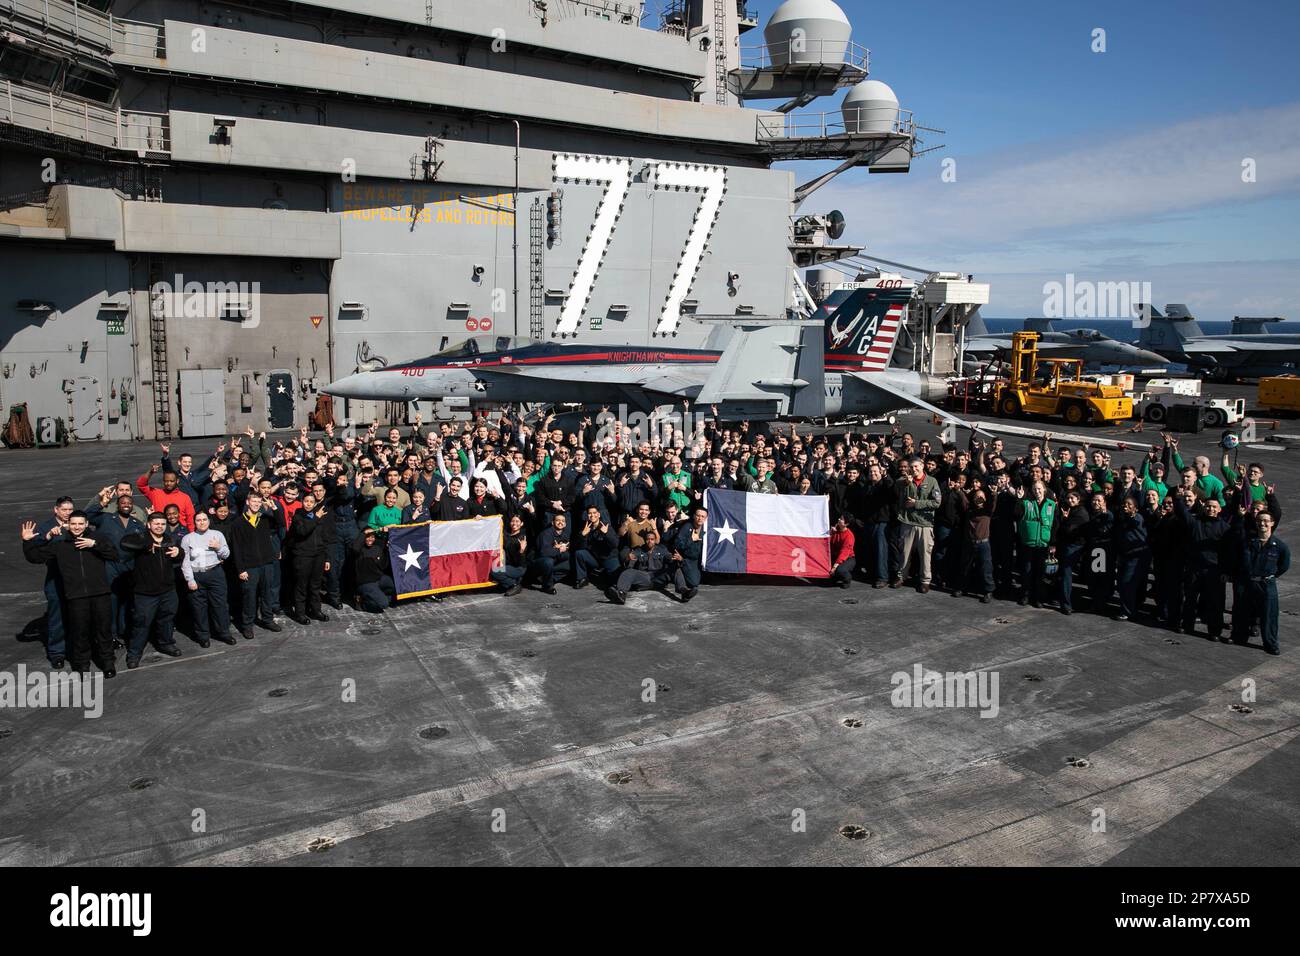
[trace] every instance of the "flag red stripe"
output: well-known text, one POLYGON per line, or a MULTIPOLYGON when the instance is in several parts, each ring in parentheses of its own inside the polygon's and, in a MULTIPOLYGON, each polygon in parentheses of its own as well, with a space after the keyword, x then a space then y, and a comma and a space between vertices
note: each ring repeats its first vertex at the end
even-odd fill
POLYGON ((428 564, 431 590, 437 590, 456 588, 488 582, 490 573, 495 556, 492 551, 476 551, 451 554, 430 556, 428 564))
POLYGON ((815 578, 829 577, 831 564, 829 537, 799 537, 748 533, 746 537, 746 573, 815 578))

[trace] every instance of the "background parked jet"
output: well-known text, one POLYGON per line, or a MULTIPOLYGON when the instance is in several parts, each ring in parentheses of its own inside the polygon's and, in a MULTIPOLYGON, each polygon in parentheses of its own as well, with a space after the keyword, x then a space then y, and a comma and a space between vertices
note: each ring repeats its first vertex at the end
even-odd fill
POLYGON ((1300 360, 1300 334, 1258 332, 1251 334, 1205 335, 1185 304, 1166 304, 1166 315, 1149 305, 1150 321, 1140 332, 1139 344, 1162 354, 1170 361, 1188 365, 1190 369, 1207 372, 1212 378, 1224 380, 1282 374, 1295 374, 1300 360))
MULTIPOLYGON (((1056 332, 1049 319, 1042 318, 1025 319, 1025 330, 1039 332, 1038 351, 1046 357, 1081 359, 1088 365, 1111 365, 1130 368, 1164 367, 1170 361, 1156 352, 1112 338, 1095 329, 1087 328, 1056 332)), ((1011 335, 990 333, 977 312, 966 328, 966 353, 982 359, 996 355, 1009 355, 1012 345, 1011 335)))
POLYGON ((357 373, 330 384, 324 391, 337 398, 400 401, 466 398, 472 403, 574 403, 612 406, 621 403, 643 411, 687 399, 700 404, 738 402, 742 395, 761 414, 764 399, 781 398, 790 415, 812 417, 848 415, 876 416, 914 405, 951 418, 932 404, 946 395, 945 381, 935 376, 889 367, 900 323, 913 289, 865 287, 849 292, 835 307, 822 307, 818 334, 810 336, 785 320, 716 319, 719 349, 679 349, 668 346, 600 346, 564 345, 482 335, 436 354, 410 362, 357 373))

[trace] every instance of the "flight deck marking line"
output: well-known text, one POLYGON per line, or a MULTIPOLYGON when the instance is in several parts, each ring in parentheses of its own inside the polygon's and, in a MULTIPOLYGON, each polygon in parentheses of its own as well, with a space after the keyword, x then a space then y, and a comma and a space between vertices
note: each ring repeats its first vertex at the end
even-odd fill
MULTIPOLYGON (((1198 715, 1191 711, 1173 717, 1154 719, 1107 745, 1103 750, 1088 755, 1094 772, 1132 761, 1131 754, 1143 751, 1143 744, 1157 744, 1146 749, 1157 755, 1191 754, 1156 770, 1108 783, 1082 795, 1068 793, 1089 781, 1072 769, 1062 768, 1041 783, 1062 796, 1055 804, 990 828, 985 828, 895 860, 879 859, 880 863, 890 865, 920 863, 937 854, 943 858, 939 862, 968 862, 989 852, 976 850, 973 857, 946 853, 987 837, 997 843, 1000 834, 1013 828, 1041 828, 1012 842, 1027 849, 1032 846, 1059 845, 1063 835, 1084 836, 1082 851, 1101 850, 1118 841, 1104 840, 1099 848, 1085 841, 1092 831, 1083 821, 1048 821, 1048 817, 1060 815, 1083 804, 1098 803, 1110 810, 1110 822, 1132 829, 1113 799, 1107 808, 1103 796, 1183 771, 1209 761, 1230 764, 1216 776, 1229 775, 1191 800, 1184 799, 1187 792, 1196 790, 1199 778, 1191 774, 1173 798, 1166 794, 1146 808, 1146 822, 1136 828, 1139 836, 1163 824, 1270 753, 1300 735, 1300 724, 1291 724, 1199 753, 1196 746, 1207 739, 1201 728, 1186 728, 1192 732, 1179 732, 1179 725, 1198 715), (1259 743, 1268 745, 1261 753, 1252 752, 1259 743)), ((1200 696, 1200 710, 1215 713, 1240 692, 1242 677, 1237 677, 1200 696)), ((965 808, 929 820, 931 829, 949 832, 962 829, 956 816, 970 812, 965 808)), ((1093 852, 1091 862, 1103 861, 1127 848, 1127 842, 1100 856, 1093 852)), ((1027 859, 1021 862, 1053 862, 1057 856, 1027 859)), ((1215 727, 1226 737, 1234 733, 1227 727, 1215 727)))
MULTIPOLYGON (((1125 850, 1143 836, 1164 825, 1280 747, 1300 737, 1300 725, 1295 725, 1225 747, 1048 807, 1044 809, 894 861, 879 861, 887 865, 967 864, 990 856, 990 847, 972 845, 991 841, 995 848, 1008 843, 1025 852, 1024 856, 1008 862, 1046 864, 1065 862, 1094 864, 1103 862, 1125 850), (1070 811, 1097 804, 1108 811, 1109 838, 1093 834, 1086 821, 1069 816, 1070 811), (1115 795, 1132 790, 1130 803, 1115 795), (1198 774, 1186 771, 1208 767, 1210 772, 1198 774), (1172 775, 1174 782, 1168 786, 1163 783, 1172 775)), ((1057 776, 1048 785, 1061 782, 1057 776)))
MULTIPOLYGON (((184 865, 247 865, 287 859, 304 854, 309 840, 324 835, 338 843, 401 824, 415 821, 458 805, 472 803, 507 789, 515 789, 574 772, 577 764, 592 764, 610 755, 629 750, 646 752, 736 728, 734 720, 737 703, 728 703, 712 709, 724 712, 724 719, 673 736, 640 742, 623 739, 606 746, 591 745, 559 757, 545 758, 523 768, 499 770, 499 779, 473 779, 435 790, 419 793, 331 821, 214 854, 185 861, 184 865)), ((811 707, 782 710, 774 713, 751 715, 744 724, 766 723, 811 709, 824 709, 829 705, 819 702, 811 707)), ((1044 734, 1057 735, 1060 729, 1053 728, 1044 734)))
MULTIPOLYGON (((308 842, 319 836, 329 836, 337 843, 422 818, 460 804, 473 802, 505 789, 512 790, 575 771, 576 764, 594 764, 612 754, 634 749, 647 752, 737 728, 736 713, 752 707, 748 701, 724 703, 692 718, 711 713, 717 716, 678 734, 666 735, 664 731, 655 731, 655 736, 639 742, 625 738, 606 744, 596 744, 546 758, 520 768, 502 768, 487 779, 473 779, 439 789, 413 794, 392 802, 347 815, 325 823, 187 861, 184 865, 219 865, 261 863, 291 858, 305 853, 308 842)), ((773 721, 865 698, 855 694, 828 698, 799 707, 764 713, 762 708, 746 717, 745 726, 773 721)), ((765 694, 760 700, 770 705, 784 705, 784 700, 777 701, 765 694)), ((1059 735, 1059 728, 1045 729, 1044 734, 1059 735)), ((1113 714, 1098 717, 1113 723, 1113 714)))

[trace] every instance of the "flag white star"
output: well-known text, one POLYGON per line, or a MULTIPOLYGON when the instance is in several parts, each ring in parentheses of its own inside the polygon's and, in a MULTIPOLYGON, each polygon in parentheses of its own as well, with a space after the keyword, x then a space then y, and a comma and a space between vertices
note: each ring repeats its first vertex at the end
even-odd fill
POLYGON ((397 556, 404 562, 404 571, 419 567, 420 563, 420 558, 423 553, 422 551, 415 551, 408 542, 408 547, 406 552, 397 556))
POLYGON ((722 526, 714 529, 719 537, 719 543, 724 540, 734 545, 736 544, 734 536, 740 529, 729 527, 729 518, 722 526))

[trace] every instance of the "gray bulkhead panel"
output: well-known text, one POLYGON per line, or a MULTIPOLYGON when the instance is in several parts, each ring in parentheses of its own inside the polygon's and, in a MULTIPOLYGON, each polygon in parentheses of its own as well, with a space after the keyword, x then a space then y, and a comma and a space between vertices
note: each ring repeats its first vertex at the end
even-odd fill
POLYGON ((34 429, 42 416, 62 418, 75 428, 74 439, 91 440, 98 438, 122 439, 134 436, 134 412, 122 414, 120 393, 134 389, 133 331, 127 314, 105 308, 105 303, 127 306, 129 285, 127 257, 115 252, 68 247, 62 242, 34 243, 6 243, 3 248, 4 268, 0 270, 0 409, 25 402, 34 429), (74 413, 71 388, 80 379, 91 379, 103 417, 74 413))
POLYGON ((491 39, 501 38, 508 47, 517 44, 605 59, 650 69, 700 78, 704 75, 708 56, 685 38, 603 19, 588 14, 580 5, 559 0, 543 15, 531 0, 476 0, 472 3, 443 0, 433 3, 421 0, 303 0, 301 6, 310 6, 414 24, 491 39))
POLYGON ((165 21, 166 69, 201 75, 437 105, 450 108, 508 113, 566 124, 604 128, 636 134, 739 144, 754 144, 758 119, 768 115, 757 111, 674 100, 428 60, 169 20, 165 21), (202 50, 195 50, 195 30, 202 31, 202 50))
MULTIPOLYGON (((170 120, 173 160, 272 169, 287 169, 341 176, 348 170, 357 176, 411 180, 415 156, 417 172, 427 149, 425 135, 404 135, 240 116, 228 144, 213 142, 214 114, 172 110, 170 120)), ((516 172, 513 147, 457 140, 440 140, 436 148, 439 180, 454 182, 474 181, 496 185, 513 185, 516 172)), ((517 174, 522 188, 548 188, 551 176, 551 152, 526 148, 521 150, 517 174)))
MULTIPOLYGON (((292 375, 294 426, 305 424, 316 394, 303 385, 323 386, 329 379, 328 281, 326 263, 311 260, 155 254, 135 256, 133 313, 141 345, 139 375, 142 383, 152 380, 148 342, 150 309, 165 309, 169 399, 172 403, 171 419, 178 427, 182 421, 179 391, 181 369, 220 369, 224 377, 224 418, 231 433, 251 425, 259 431, 269 428, 267 381, 272 372, 286 372, 292 375), (246 315, 233 314, 222 305, 239 301, 252 306, 246 315), (159 291, 172 297, 159 306, 159 291)), ((140 398, 146 435, 152 435, 153 410, 152 389, 142 384, 140 398)))

